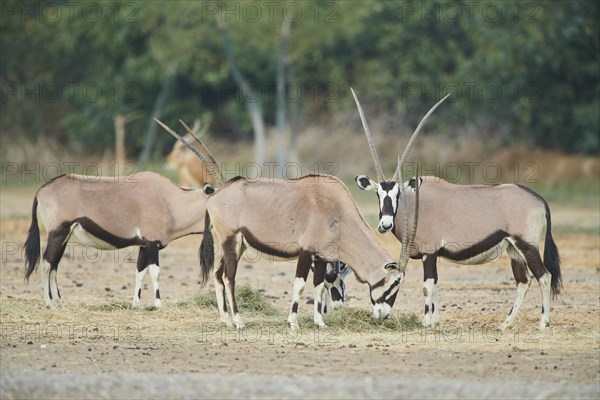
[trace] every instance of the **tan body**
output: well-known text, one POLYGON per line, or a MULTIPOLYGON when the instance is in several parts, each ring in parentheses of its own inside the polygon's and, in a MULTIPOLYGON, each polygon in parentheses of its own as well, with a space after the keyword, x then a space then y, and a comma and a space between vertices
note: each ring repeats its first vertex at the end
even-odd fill
POLYGON ((164 163, 169 167, 178 171, 179 184, 184 186, 195 187, 202 187, 206 184, 215 185, 215 179, 203 162, 198 158, 180 142, 176 142, 172 150, 167 156, 164 163))
POLYGON ((58 304, 60 300, 56 278, 56 272, 66 244, 71 239, 85 245, 91 244, 99 249, 115 249, 135 245, 140 246, 134 305, 139 304, 142 281, 149 267, 154 286, 156 307, 161 305, 158 287, 159 266, 158 261, 158 251, 177 238, 191 234, 203 234, 206 196, 203 191, 183 188, 153 172, 142 172, 128 176, 110 177, 95 177, 75 175, 64 175, 49 181, 39 189, 34 200, 32 215, 32 223, 26 245, 28 254, 26 275, 27 279, 37 266, 40 254, 39 231, 37 224, 38 214, 48 234, 47 246, 43 256, 43 279, 47 305, 58 304))
MULTIPOLYGON (((351 266, 358 279, 369 284, 377 316, 385 318, 391 309, 402 276, 398 273, 396 263, 383 247, 365 222, 344 184, 335 177, 324 175, 313 175, 294 180, 276 180, 268 179, 248 180, 240 178, 229 181, 207 199, 207 212, 213 225, 213 230, 223 255, 220 268, 215 271, 215 284, 222 320, 227 321, 224 291, 227 292, 234 323, 239 327, 243 326, 235 305, 234 292, 234 282, 237 265, 237 257, 233 256, 241 244, 242 235, 247 243, 261 252, 287 258, 309 258, 315 255, 326 261, 341 261, 351 266)), ((322 300, 322 284, 315 288, 315 304, 322 300)), ((315 323, 324 326, 316 317, 315 323)))
MULTIPOLYGON (((461 264, 480 264, 498 258, 506 247, 503 241, 497 251, 489 252, 485 258, 478 258, 479 254, 474 254, 469 258, 452 258, 452 254, 478 243, 499 231, 507 232, 512 236, 517 236, 526 242, 538 244, 545 234, 546 226, 546 213, 544 202, 522 187, 512 184, 492 185, 455 185, 435 176, 425 176, 421 185, 419 203, 420 210, 417 230, 410 257, 418 257, 445 249, 449 254, 443 257, 461 264)), ((394 235, 402 243, 402 221, 404 217, 404 210, 401 203, 395 218, 394 235)), ((408 224, 412 224, 414 214, 415 194, 414 190, 406 190, 408 224)))

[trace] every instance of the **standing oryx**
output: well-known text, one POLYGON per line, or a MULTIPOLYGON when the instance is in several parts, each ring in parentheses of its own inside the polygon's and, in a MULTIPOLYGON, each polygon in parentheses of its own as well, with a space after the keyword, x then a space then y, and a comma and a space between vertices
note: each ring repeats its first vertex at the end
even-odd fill
MULTIPOLYGON (((206 204, 205 233, 201 246, 201 259, 202 281, 205 282, 214 266, 214 238, 210 229, 211 225, 222 253, 220 265, 213 273, 218 306, 222 322, 233 322, 238 329, 244 327, 235 302, 235 279, 239 257, 246 244, 261 252, 283 258, 299 258, 294 288, 294 301, 288 321, 292 327, 297 327, 297 293, 301 293, 314 255, 323 261, 341 261, 351 266, 358 280, 369 284, 375 319, 383 319, 389 315, 404 275, 396 263, 377 239, 364 220, 345 185, 337 178, 327 175, 311 175, 292 180, 234 178, 225 182, 214 158, 209 162, 188 143, 167 126, 156 120, 163 128, 183 142, 209 165, 210 169, 222 186, 208 197, 206 204), (225 294, 228 300, 233 319, 228 318, 225 294)), ((325 326, 321 313, 324 284, 324 268, 315 268, 315 324, 325 326)))
POLYGON ((455 185, 436 177, 426 177, 402 183, 402 168, 414 139, 429 116, 449 95, 445 97, 432 107, 419 124, 398 163, 395 174, 391 180, 385 179, 365 117, 359 102, 352 90, 364 128, 377 174, 378 183, 363 175, 356 177, 356 182, 362 190, 375 190, 379 199, 380 211, 379 232, 392 231, 404 246, 410 248, 410 257, 423 260, 425 305, 424 326, 439 324, 437 256, 462 264, 481 264, 497 258, 506 250, 511 259, 512 270, 517 283, 517 297, 508 317, 499 329, 505 329, 513 325, 531 281, 527 269, 531 271, 540 284, 542 295, 542 316, 538 329, 545 329, 549 324, 550 297, 559 293, 561 285, 560 261, 558 251, 551 234, 551 220, 549 206, 542 197, 528 188, 516 184, 488 185, 455 185), (421 190, 420 199, 416 209, 421 215, 414 240, 408 241, 400 221, 406 221, 415 211, 415 195, 409 186, 421 190), (544 261, 540 256, 538 241, 545 238, 544 261))
POLYGON ((48 234, 47 244, 43 256, 42 264, 43 272, 42 279, 46 305, 59 306, 61 302, 57 281, 57 269, 68 242, 72 236, 82 244, 90 244, 99 249, 118 249, 130 246, 140 246, 137 268, 133 305, 138 306, 140 301, 142 282, 148 270, 152 279, 154 294, 154 307, 161 307, 159 287, 159 251, 175 239, 192 234, 203 234, 206 196, 202 189, 195 190, 181 187, 153 172, 140 172, 129 176, 101 177, 74 175, 62 175, 47 182, 38 190, 33 202, 31 224, 26 242, 26 269, 25 276, 27 280, 36 268, 40 258, 40 235, 37 218, 39 214, 48 234))

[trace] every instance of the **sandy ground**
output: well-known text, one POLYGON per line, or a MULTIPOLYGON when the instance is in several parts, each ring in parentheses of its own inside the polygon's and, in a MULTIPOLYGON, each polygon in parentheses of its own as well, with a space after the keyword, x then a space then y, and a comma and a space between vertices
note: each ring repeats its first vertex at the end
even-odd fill
MULTIPOLYGON (((335 329, 317 330, 305 323, 297 334, 284 328, 290 301, 295 262, 273 262, 263 257, 255 261, 243 260, 238 271, 238 283, 249 283, 266 295, 282 316, 243 315, 249 329, 241 333, 218 325, 216 311, 184 303, 200 292, 196 254, 200 236, 178 240, 161 252, 161 292, 165 305, 160 311, 111 308, 106 306, 132 301, 137 250, 128 248, 117 252, 102 252, 76 244, 70 245, 59 269, 59 283, 66 306, 61 310, 48 310, 43 306, 39 275, 35 274, 28 286, 23 283, 22 247, 26 236, 34 188, 2 190, 1 224, 2 262, 0 273, 0 394, 2 398, 127 398, 131 397, 220 398, 366 398, 474 398, 478 397, 533 398, 600 398, 600 210, 551 205, 555 235, 563 261, 564 293, 552 303, 550 330, 542 333, 536 330, 542 304, 538 285, 532 284, 515 327, 502 333, 494 329, 504 320, 514 300, 515 287, 508 257, 481 266, 462 266, 440 262, 441 326, 435 329, 377 330, 362 333, 335 329)), ((405 281, 394 307, 396 313, 423 315, 422 266, 411 260, 405 281)), ((348 306, 369 309, 368 288, 351 277, 347 283, 348 306)), ((312 291, 309 283, 301 301, 300 314, 311 315, 312 291)), ((393 254, 399 254, 400 246, 391 235, 379 237, 393 254)), ((142 303, 151 305, 149 278, 142 294, 142 303)), ((360 207, 368 215, 377 211, 360 207)))

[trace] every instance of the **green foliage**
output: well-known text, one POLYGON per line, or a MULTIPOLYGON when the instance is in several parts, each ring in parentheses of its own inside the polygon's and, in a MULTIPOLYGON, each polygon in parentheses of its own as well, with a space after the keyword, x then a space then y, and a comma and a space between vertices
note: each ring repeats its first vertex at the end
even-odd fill
MULTIPOLYGON (((406 125, 414 126, 428 107, 449 90, 454 93, 450 106, 440 108, 431 128, 460 130, 469 123, 480 127, 482 137, 501 134, 506 142, 521 142, 573 152, 599 153, 599 133, 600 82, 598 77, 599 53, 599 6, 596 1, 476 2, 450 1, 303 1, 292 2, 302 15, 293 19, 288 64, 293 73, 287 77, 301 90, 300 107, 304 120, 325 121, 337 112, 352 107, 347 89, 354 85, 372 119, 379 113, 398 115, 398 126, 389 126, 390 132, 406 125)), ((230 31, 239 65, 247 79, 259 88, 267 124, 274 124, 274 85, 279 34, 285 2, 278 2, 271 14, 268 2, 256 2, 263 14, 255 20, 246 2, 82 2, 72 4, 36 2, 26 13, 24 3, 14 2, 16 13, 3 13, 0 30, 2 102, 2 137, 51 137, 61 144, 75 143, 96 154, 113 145, 113 115, 139 111, 144 117, 128 124, 127 146, 131 156, 142 147, 156 97, 171 70, 177 75, 161 115, 165 121, 192 120, 207 111, 214 113, 213 131, 233 139, 248 137, 253 133, 244 102, 247 92, 235 84, 225 57, 216 21, 221 17, 230 31), (213 5, 227 6, 231 14, 212 13, 213 5), (53 18, 50 12, 58 7, 61 17, 53 18), (102 10, 101 16, 93 13, 95 5, 102 10)), ((158 134, 156 148, 161 150, 173 139, 158 134)))

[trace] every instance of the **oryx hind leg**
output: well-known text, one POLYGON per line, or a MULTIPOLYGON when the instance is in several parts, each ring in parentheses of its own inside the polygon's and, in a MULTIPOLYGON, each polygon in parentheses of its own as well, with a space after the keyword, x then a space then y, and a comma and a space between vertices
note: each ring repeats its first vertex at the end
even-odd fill
POLYGON ((71 228, 67 225, 63 225, 49 233, 48 238, 47 245, 43 255, 42 266, 42 282, 44 290, 46 307, 58 308, 63 305, 57 281, 57 271, 59 263, 63 256, 66 248, 67 243, 71 234, 71 228))
POLYGON ((323 260, 315 256, 314 263, 313 279, 314 287, 314 324, 321 328, 325 328, 327 326, 324 322, 322 314, 323 310, 325 286, 325 279, 326 261, 323 260))
POLYGON ((439 299, 437 263, 437 254, 431 254, 429 255, 424 255, 423 258, 424 276, 423 291, 425 299, 424 316, 422 325, 425 327, 435 326, 439 324, 440 316, 440 308, 438 303, 439 299))
POLYGON ((232 320, 228 312, 227 305, 225 298, 225 286, 223 278, 224 270, 224 261, 222 257, 219 263, 219 267, 215 269, 213 274, 215 291, 217 302, 217 307, 219 311, 220 319, 221 322, 228 326, 233 326, 232 320))
POLYGON ((537 244, 529 243, 520 239, 516 239, 511 242, 518 250, 526 262, 527 266, 539 283, 542 295, 542 303, 541 318, 538 329, 543 330, 550 325, 549 316, 551 289, 551 274, 547 270, 542 261, 537 244))
POLYGON ((241 235, 239 238, 234 236, 227 239, 223 244, 223 248, 224 270, 223 279, 225 287, 225 292, 230 306, 233 323, 237 329, 242 329, 246 327, 242 320, 238 309, 235 297, 235 279, 237 271, 238 261, 238 256, 237 254, 239 250, 238 244, 238 240, 241 240, 241 235))
POLYGON ((297 316, 300 297, 303 292, 310 269, 312 261, 312 256, 308 253, 301 253, 298 260, 293 287, 291 310, 287 320, 291 329, 298 329, 299 325, 297 320, 297 316))
POLYGON ((504 330, 513 326, 529 287, 532 281, 529 277, 526 261, 520 251, 512 244, 507 247, 507 252, 511 259, 511 265, 513 273, 517 286, 517 292, 515 301, 506 320, 499 327, 500 330, 504 330))

